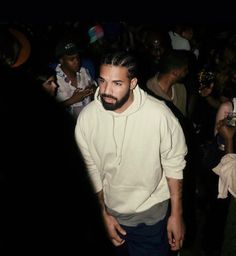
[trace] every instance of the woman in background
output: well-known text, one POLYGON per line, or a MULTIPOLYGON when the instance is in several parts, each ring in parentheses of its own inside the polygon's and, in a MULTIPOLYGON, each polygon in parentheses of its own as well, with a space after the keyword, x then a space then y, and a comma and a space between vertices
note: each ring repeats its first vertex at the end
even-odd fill
POLYGON ((44 90, 52 96, 56 96, 57 93, 58 85, 56 81, 56 74, 55 70, 47 66, 45 66, 37 72, 36 76, 36 80, 39 85, 43 87, 44 90))

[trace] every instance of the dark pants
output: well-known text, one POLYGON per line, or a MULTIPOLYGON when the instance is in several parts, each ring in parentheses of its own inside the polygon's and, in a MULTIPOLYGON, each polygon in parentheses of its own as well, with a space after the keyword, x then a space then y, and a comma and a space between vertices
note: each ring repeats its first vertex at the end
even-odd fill
POLYGON ((136 227, 132 227, 122 226, 126 231, 126 236, 123 236, 125 243, 121 246, 115 248, 117 256, 164 256, 168 255, 169 247, 167 235, 167 217, 153 225, 140 224, 136 227))

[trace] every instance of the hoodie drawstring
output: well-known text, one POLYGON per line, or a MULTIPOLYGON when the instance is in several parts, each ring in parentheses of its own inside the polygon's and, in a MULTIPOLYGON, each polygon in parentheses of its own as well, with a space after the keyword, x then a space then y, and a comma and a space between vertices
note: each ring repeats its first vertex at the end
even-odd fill
POLYGON ((115 134, 115 118, 117 118, 113 116, 113 136, 116 148, 116 157, 118 158, 118 162, 120 166, 122 159, 122 155, 125 138, 127 125, 128 120, 128 116, 125 117, 125 121, 123 133, 120 146, 120 151, 119 149, 115 134))

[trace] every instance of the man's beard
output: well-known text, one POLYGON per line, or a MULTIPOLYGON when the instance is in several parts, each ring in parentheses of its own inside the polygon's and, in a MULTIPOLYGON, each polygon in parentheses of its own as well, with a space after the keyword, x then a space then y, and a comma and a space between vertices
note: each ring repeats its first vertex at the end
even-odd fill
POLYGON ((119 100, 116 98, 110 95, 104 94, 99 95, 101 96, 101 101, 103 105, 103 106, 106 110, 110 110, 112 111, 116 110, 120 108, 128 101, 130 94, 130 90, 128 90, 126 94, 119 100), (114 103, 110 103, 104 102, 106 101, 102 98, 104 97, 111 98, 117 101, 114 103))

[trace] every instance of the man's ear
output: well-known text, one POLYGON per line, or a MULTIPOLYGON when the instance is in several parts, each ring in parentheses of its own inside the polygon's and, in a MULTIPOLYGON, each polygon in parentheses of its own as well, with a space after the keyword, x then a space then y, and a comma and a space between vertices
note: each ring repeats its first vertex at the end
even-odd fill
POLYGON ((138 82, 137 78, 133 78, 132 80, 131 78, 130 89, 131 90, 135 89, 136 85, 137 87, 137 82, 138 82))

